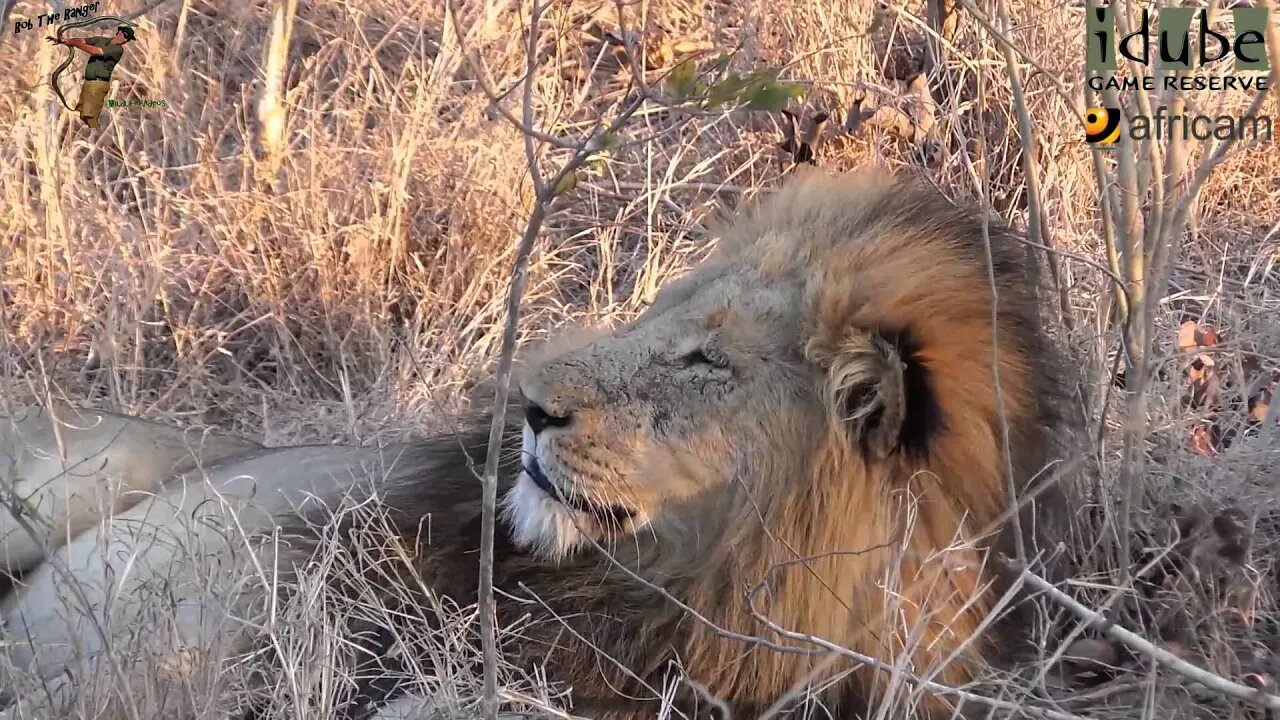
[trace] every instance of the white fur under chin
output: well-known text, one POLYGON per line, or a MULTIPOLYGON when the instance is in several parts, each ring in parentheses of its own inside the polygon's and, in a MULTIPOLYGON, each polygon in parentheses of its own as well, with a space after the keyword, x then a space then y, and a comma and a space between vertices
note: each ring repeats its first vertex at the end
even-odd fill
POLYGON ((515 544, 549 560, 558 561, 568 556, 587 543, 587 539, 575 524, 572 511, 550 497, 531 480, 526 473, 521 473, 515 484, 502 500, 502 513, 511 526, 515 544))
MULTIPOLYGON (((587 544, 587 540, 575 524, 572 511, 540 489, 526 473, 522 472, 512 488, 501 501, 501 511, 505 520, 511 525, 514 533, 513 542, 518 546, 549 560, 557 561, 568 556, 581 546, 587 544)), ((536 435, 526 423, 522 435, 522 462, 536 456, 538 452, 536 435)))

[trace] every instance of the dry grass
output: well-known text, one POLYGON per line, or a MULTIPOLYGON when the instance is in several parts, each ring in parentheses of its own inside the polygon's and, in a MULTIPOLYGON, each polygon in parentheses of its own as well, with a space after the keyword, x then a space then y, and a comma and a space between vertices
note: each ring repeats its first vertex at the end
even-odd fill
MULTIPOLYGON (((268 444, 373 440, 439 426, 490 368, 502 335, 508 273, 532 200, 523 133, 491 110, 466 52, 475 52, 509 112, 520 117, 527 3, 459 2, 459 38, 440 0, 317 0, 308 3, 173 1, 148 12, 116 75, 116 98, 165 99, 167 110, 113 109, 98 133, 81 126, 42 84, 58 58, 37 31, 5 36, 22 91, 0 97, 0 115, 12 139, 0 153, 0 189, 9 211, 0 216, 0 395, 15 402, 62 396, 78 403, 262 438, 268 444)), ((961 82, 939 96, 929 141, 944 148, 933 165, 921 164, 918 147, 871 123, 852 133, 838 130, 853 103, 914 109, 920 103, 902 82, 925 57, 920 7, 782 0, 700 3, 654 0, 628 6, 622 27, 612 1, 560 0, 545 14, 528 105, 539 130, 576 142, 596 117, 618 112, 632 70, 606 38, 645 36, 652 83, 672 66, 669 47, 684 42, 735 50, 732 69, 784 65, 784 78, 810 83, 809 106, 835 113, 818 153, 825 168, 849 168, 873 162, 922 172, 952 194, 979 197, 1021 227, 1027 224, 1020 140, 1001 49, 974 23, 962 21, 948 63, 961 82)), ((1155 319, 1155 360, 1165 371, 1148 389, 1147 461, 1131 529, 1143 562, 1165 543, 1174 514, 1245 507, 1252 538, 1245 565, 1228 567, 1226 585, 1156 583, 1142 602, 1128 592, 1116 616, 1229 678, 1278 668, 1275 544, 1280 541, 1280 440, 1238 441, 1211 458, 1190 451, 1188 439, 1201 417, 1182 400, 1187 384, 1173 340, 1184 317, 1211 322, 1226 338, 1213 355, 1228 370, 1280 366, 1280 146, 1270 142, 1236 154, 1214 173, 1194 209, 1191 230, 1155 319)), ((779 116, 762 112, 688 114, 653 105, 636 116, 609 162, 585 175, 548 225, 533 256, 520 337, 527 341, 569 321, 624 319, 643 306, 658 285, 704 255, 711 242, 701 223, 779 179, 779 116)), ((1017 0, 1009 37, 1037 66, 1022 65, 1049 242, 1058 248, 1072 329, 1061 341, 1079 357, 1082 400, 1097 441, 1097 468, 1081 525, 1075 593, 1094 608, 1109 602, 1118 578, 1117 508, 1124 406, 1110 386, 1118 332, 1105 324, 1110 281, 1086 260, 1105 265, 1090 151, 1081 144, 1075 102, 1058 96, 1049 76, 1079 92, 1084 9, 1055 1, 1017 0)), ((1246 717, 1238 706, 1155 671, 1124 674, 1097 697, 1061 707, 1092 717, 1246 717)), ((434 706, 451 716, 476 713, 475 650, 460 629, 455 636, 416 638, 439 663, 417 671, 434 706)), ((313 659, 338 649, 333 629, 280 618, 280 648, 295 668, 327 668, 313 659)), ((294 672, 281 698, 299 717, 321 717, 334 677, 294 672)), ((564 707, 533 678, 505 673, 506 696, 546 707, 564 707)), ((470 609, 436 608, 453 628, 471 623, 470 609)), ((1075 678, 1042 679, 1060 696, 1075 678)), ((15 16, 35 16, 40 3, 18 2, 15 16)), ((542 152, 547 168, 563 161, 564 150, 542 152)), ((1189 101, 1210 108, 1220 98, 1204 92, 1189 101)), ((107 717, 107 709, 88 703, 85 714, 107 717)))

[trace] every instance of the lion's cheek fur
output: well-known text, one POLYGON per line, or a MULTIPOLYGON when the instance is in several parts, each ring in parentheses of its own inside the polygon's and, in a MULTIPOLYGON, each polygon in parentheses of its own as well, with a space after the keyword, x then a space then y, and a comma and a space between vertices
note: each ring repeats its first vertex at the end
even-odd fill
POLYGON ((723 430, 723 423, 714 423, 676 444, 649 437, 637 444, 634 463, 624 479, 625 493, 651 516, 660 515, 662 509, 691 498, 705 491, 720 488, 730 481, 734 475, 733 457, 735 444, 723 430))

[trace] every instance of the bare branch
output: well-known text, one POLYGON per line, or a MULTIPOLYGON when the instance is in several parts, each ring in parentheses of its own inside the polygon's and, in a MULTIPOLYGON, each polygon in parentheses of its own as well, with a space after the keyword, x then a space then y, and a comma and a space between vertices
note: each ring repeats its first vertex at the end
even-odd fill
POLYGON ((952 697, 991 708, 1049 720, 1086 720, 1083 716, 1028 705, 1023 702, 1008 701, 989 697, 922 678, 906 672, 900 667, 843 647, 812 635, 790 631, 780 626, 757 611, 752 603, 751 612, 756 619, 778 635, 793 640, 812 644, 858 663, 893 674, 907 683, 939 697, 952 697))
POLYGON ((1133 632, 1113 623, 1105 617, 1085 606, 1033 572, 1011 560, 1005 558, 1004 563, 1011 569, 1020 572, 1020 579, 1084 620, 1093 624, 1106 636, 1152 659, 1157 663, 1186 678, 1236 699, 1273 710, 1280 710, 1280 697, 1234 682, 1195 665, 1154 644, 1133 632))
MULTIPOLYGON (((526 288, 529 263, 534 245, 564 180, 577 170, 600 146, 601 137, 617 132, 642 106, 646 96, 640 92, 608 127, 602 130, 602 121, 597 119, 596 128, 575 147, 575 151, 556 174, 549 179, 543 176, 539 168, 537 143, 541 140, 560 147, 560 143, 534 130, 533 88, 536 72, 539 27, 544 7, 535 0, 531 13, 528 29, 526 73, 523 82, 522 121, 516 124, 523 134, 529 173, 535 190, 534 205, 515 253, 506 306, 506 320, 496 373, 493 406, 493 415, 482 477, 482 510, 478 604, 482 650, 484 658, 482 708, 486 720, 496 720, 498 707, 496 622, 493 580, 497 493, 497 475, 508 406, 521 302, 526 288)), ((457 27, 458 19, 451 2, 450 11, 458 38, 464 37, 457 27)), ((500 107, 495 95, 489 95, 494 105, 500 107)))

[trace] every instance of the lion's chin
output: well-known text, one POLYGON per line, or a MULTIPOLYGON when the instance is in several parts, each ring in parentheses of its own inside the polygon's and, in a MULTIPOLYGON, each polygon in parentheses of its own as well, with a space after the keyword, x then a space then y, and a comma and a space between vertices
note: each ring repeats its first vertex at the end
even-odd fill
POLYGON ((502 515, 511 528, 513 542, 517 546, 547 560, 558 561, 595 542, 603 542, 611 536, 633 532, 643 521, 638 516, 622 521, 622 527, 615 525, 608 532, 599 519, 590 513, 571 508, 549 495, 534 482, 527 472, 522 472, 511 489, 500 502, 502 515))
POLYGON ((513 541, 516 545, 546 559, 557 560, 564 558, 588 543, 588 539, 574 522, 574 512, 549 496, 534 483, 527 473, 521 473, 515 484, 502 500, 501 512, 511 528, 513 541))

